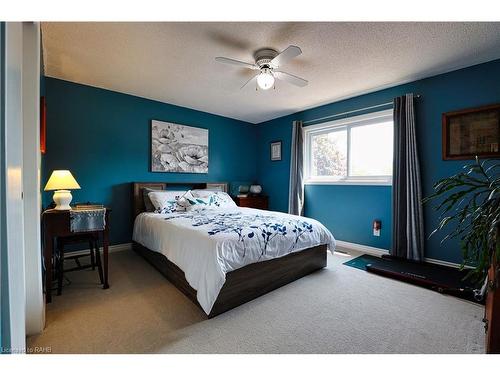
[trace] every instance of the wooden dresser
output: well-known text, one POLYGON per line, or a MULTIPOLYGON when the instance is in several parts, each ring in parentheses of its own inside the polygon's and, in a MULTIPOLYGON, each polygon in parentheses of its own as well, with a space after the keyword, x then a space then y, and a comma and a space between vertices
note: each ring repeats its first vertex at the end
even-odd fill
POLYGON ((266 196, 250 196, 246 197, 234 197, 234 200, 238 206, 243 207, 247 207, 259 209, 264 209, 264 210, 268 209, 268 197, 266 196))

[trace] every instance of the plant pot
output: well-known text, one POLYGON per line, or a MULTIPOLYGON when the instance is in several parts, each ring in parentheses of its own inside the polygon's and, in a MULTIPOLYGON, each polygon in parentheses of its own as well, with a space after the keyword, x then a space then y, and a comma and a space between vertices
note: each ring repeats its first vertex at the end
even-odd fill
POLYGON ((500 289, 498 283, 498 277, 495 278, 495 272, 498 276, 499 269, 495 262, 493 262, 488 273, 488 289, 485 308, 486 340, 486 353, 491 354, 500 354, 500 289), (497 285, 494 284, 494 280, 497 280, 497 285))

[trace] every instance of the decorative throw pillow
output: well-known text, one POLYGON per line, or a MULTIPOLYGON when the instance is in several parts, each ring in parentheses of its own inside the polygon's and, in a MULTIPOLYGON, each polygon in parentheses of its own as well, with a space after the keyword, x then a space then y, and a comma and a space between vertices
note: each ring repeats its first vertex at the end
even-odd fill
POLYGON ((153 191, 148 194, 149 199, 150 198, 151 202, 155 208, 154 212, 163 214, 175 212, 183 209, 178 206, 178 200, 187 192, 183 191, 153 191))
POLYGON ((222 190, 218 189, 217 190, 213 189, 195 189, 191 190, 192 195, 199 198, 206 198, 213 194, 217 192, 222 192, 222 190))
POLYGON ((194 207, 197 209, 208 209, 227 208, 236 207, 235 203, 232 199, 227 193, 218 191, 217 192, 204 190, 194 190, 192 191, 188 191, 184 196, 179 199, 178 204, 186 209, 194 207))
POLYGON ((209 205, 218 206, 216 207, 223 208, 228 208, 237 207, 237 206, 233 199, 227 193, 220 191, 216 192, 212 192, 207 198, 209 201, 209 205))
POLYGON ((189 190, 183 195, 179 198, 178 202, 177 202, 179 206, 185 209, 189 207, 197 205, 202 206, 208 205, 207 204, 206 200, 202 198, 198 198, 194 196, 191 190, 189 190))

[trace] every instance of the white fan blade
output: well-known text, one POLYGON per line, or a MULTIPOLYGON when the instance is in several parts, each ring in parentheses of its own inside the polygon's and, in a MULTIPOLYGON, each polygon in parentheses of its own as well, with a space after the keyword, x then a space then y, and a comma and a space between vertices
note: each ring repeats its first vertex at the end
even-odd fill
POLYGON ((260 74, 258 74, 252 77, 247 81, 245 83, 240 89, 242 89, 246 86, 251 82, 256 82, 257 76, 260 74))
POLYGON ((296 46, 290 45, 289 47, 275 57, 275 58, 270 61, 270 65, 274 67, 275 68, 277 68, 283 65, 290 60, 301 54, 302 52, 300 48, 296 46))
POLYGON ((234 65, 251 69, 256 70, 260 69, 259 67, 253 64, 248 63, 233 59, 229 58, 221 57, 216 57, 215 60, 219 62, 227 64, 234 65))
POLYGON ((278 71, 273 71, 275 77, 281 80, 286 81, 290 83, 300 87, 304 87, 308 85, 308 81, 297 76, 293 75, 289 73, 278 71))

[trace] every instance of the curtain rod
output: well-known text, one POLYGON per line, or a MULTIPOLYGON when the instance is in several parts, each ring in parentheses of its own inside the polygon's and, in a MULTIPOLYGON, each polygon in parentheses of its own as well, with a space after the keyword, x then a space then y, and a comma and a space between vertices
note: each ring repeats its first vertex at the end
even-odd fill
MULTIPOLYGON (((327 116, 310 120, 304 121, 303 124, 307 124, 310 123, 329 119, 349 114, 363 111, 380 107, 391 105, 393 104, 393 101, 389 102, 362 108, 341 113, 327 116)), ((418 94, 413 96, 416 98, 420 98, 422 96, 418 94)))

